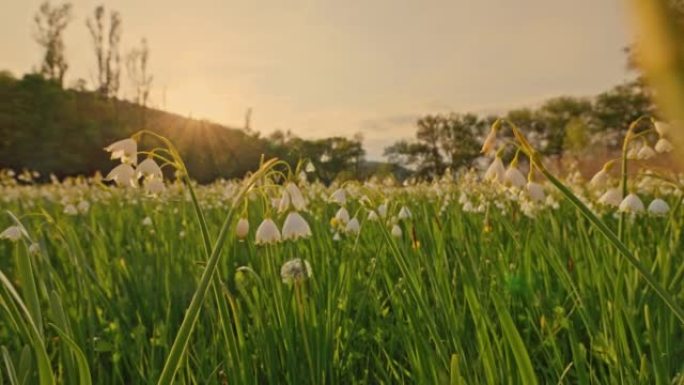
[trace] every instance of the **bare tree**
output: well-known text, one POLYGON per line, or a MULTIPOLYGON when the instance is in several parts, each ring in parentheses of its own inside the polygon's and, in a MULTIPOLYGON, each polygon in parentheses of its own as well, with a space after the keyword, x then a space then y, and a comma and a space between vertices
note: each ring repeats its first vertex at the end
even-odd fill
POLYGON ((126 66, 127 74, 135 95, 135 102, 141 106, 146 107, 149 98, 153 77, 149 72, 148 66, 149 60, 149 48, 147 39, 143 38, 139 47, 131 49, 126 55, 126 66))
POLYGON ((120 14, 115 11, 110 11, 109 31, 105 25, 105 17, 106 11, 103 5, 95 7, 94 17, 87 20, 86 24, 90 32, 94 47, 97 63, 97 89, 103 97, 116 97, 120 87, 120 59, 119 46, 121 38, 121 32, 122 22, 120 14))
POLYGON ((34 17, 35 25, 34 39, 45 50, 42 61, 40 73, 50 79, 57 80, 62 86, 68 66, 65 56, 65 46, 63 38, 63 33, 71 20, 71 14, 72 6, 69 2, 53 7, 47 0, 40 6, 39 10, 34 17))

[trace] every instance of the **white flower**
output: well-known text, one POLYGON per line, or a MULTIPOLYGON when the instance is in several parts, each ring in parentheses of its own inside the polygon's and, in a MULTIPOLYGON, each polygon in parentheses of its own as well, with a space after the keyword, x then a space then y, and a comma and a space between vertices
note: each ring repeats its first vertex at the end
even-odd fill
POLYGON ((78 211, 82 214, 86 214, 89 210, 90 206, 90 203, 89 202, 85 200, 81 200, 78 204, 77 207, 78 211))
POLYGON ((350 216, 346 208, 345 207, 341 207, 336 213, 334 219, 335 219, 339 222, 346 225, 349 221, 350 220, 350 216))
POLYGON ((378 215, 375 210, 370 210, 367 219, 370 221, 375 221, 379 219, 378 215))
POLYGON ((165 190, 165 185, 162 179, 152 178, 154 179, 147 179, 144 184, 144 187, 147 193, 153 195, 157 195, 161 193, 165 190))
POLYGON ((388 205, 387 203, 383 203, 379 205, 377 210, 380 217, 385 218, 387 215, 388 209, 388 205))
POLYGON ((402 206, 398 214, 398 218, 401 220, 411 218, 412 215, 411 211, 407 208, 408 207, 402 206))
POLYGON ((290 197, 289 193, 285 190, 283 190, 281 196, 281 197, 278 203, 278 212, 281 213, 287 211, 290 205, 290 197))
POLYGON ((316 169, 312 162, 308 162, 306 166, 305 167, 305 171, 308 173, 313 173, 316 169))
POLYGON ((603 168, 595 174, 591 179, 589 183, 590 186, 594 188, 602 188, 607 184, 609 177, 609 175, 605 168, 603 168))
POLYGON ((11 241, 15 242, 21 239, 22 235, 22 231, 20 227, 15 225, 16 226, 11 226, 7 228, 1 233, 0 234, 0 239, 7 239, 11 241))
POLYGON ((311 230, 308 224, 304 218, 297 212, 293 211, 288 214, 284 222, 282 230, 282 238, 285 240, 291 239, 295 240, 299 238, 306 238, 312 236, 311 230))
POLYGON ((617 207, 621 204, 622 198, 622 191, 618 188, 611 188, 604 193, 599 199, 598 202, 605 205, 617 207))
POLYGON ((296 258, 291 260, 284 263, 281 268, 280 275, 281 273, 281 278, 284 283, 290 284, 294 282, 300 282, 306 279, 311 277, 313 273, 310 263, 308 261, 296 258))
POLYGON ((482 146, 481 151, 482 154, 487 155, 494 149, 496 142, 496 138, 497 130, 494 128, 492 128, 485 139, 482 146))
POLYGON ((392 227, 391 231, 391 235, 396 238, 400 238, 402 235, 402 231, 400 227, 396 224, 392 227))
POLYGON ((332 239, 334 240, 332 241, 340 241, 341 239, 341 234, 340 236, 339 232, 335 232, 332 239))
POLYGON ((651 158, 656 155, 656 153, 651 147, 647 145, 643 145, 638 151, 636 155, 637 159, 644 160, 650 159, 651 158))
POLYGON ((668 123, 658 121, 654 123, 654 127, 655 129, 661 137, 666 136, 670 133, 671 129, 671 125, 668 123))
POLYGON ((358 234, 360 231, 360 224, 357 218, 353 217, 347 224, 345 228, 345 232, 353 234, 358 234))
POLYGON ((644 205, 640 198, 634 193, 629 193, 622 201, 619 206, 619 211, 624 212, 635 213, 644 212, 644 205))
POLYGON ((281 239, 281 235, 279 230, 277 226, 273 220, 269 218, 265 218, 262 222, 258 227, 256 231, 255 238, 255 244, 266 244, 279 242, 281 239))
POLYGON ((291 203, 296 210, 301 211, 306 208, 307 202, 297 185, 291 182, 286 185, 285 189, 289 193, 291 203))
POLYGON ((497 156, 490 165, 486 171, 484 177, 486 180, 502 182, 504 181, 504 175, 506 171, 503 162, 500 157, 497 156))
POLYGON ((147 158, 138 165, 136 169, 136 178, 140 178, 143 177, 148 178, 163 179, 162 170, 154 160, 153 158, 147 158))
POLYGON ((673 146, 670 141, 664 138, 660 138, 657 142, 655 146, 655 150, 659 153, 665 153, 669 152, 673 150, 673 146))
POLYGON ((340 205, 344 205, 346 202, 346 194, 344 188, 340 188, 333 192, 330 197, 330 201, 337 203, 340 205))
POLYGON ((39 244, 34 242, 30 245, 28 250, 31 255, 38 255, 40 252, 40 246, 39 244))
POLYGON ((541 202, 545 200, 545 194, 543 186, 537 183, 531 181, 529 182, 528 182, 526 187, 530 198, 533 201, 537 202, 541 202))
POLYGON ((306 172, 302 171, 301 171, 298 176, 298 179, 301 184, 306 184, 307 182, 308 181, 306 172))
POLYGON ((656 198, 649 204, 648 208, 648 212, 655 215, 665 215, 669 210, 669 205, 663 200, 659 198, 656 198))
POLYGON ((122 163, 110 171, 104 180, 110 181, 114 181, 117 185, 122 186, 136 186, 135 170, 128 164, 124 164, 122 163))
POLYGON ((147 226, 152 226, 153 223, 151 218, 148 216, 144 218, 142 222, 142 225, 147 226))
POLYGON ((510 165, 504 174, 504 180, 506 184, 519 188, 521 188, 526 185, 527 181, 523 174, 519 171, 517 167, 510 165))
POLYGON ((66 205, 63 211, 63 213, 67 215, 74 216, 78 214, 78 211, 76 207, 72 204, 67 204, 69 205, 66 205))
POLYGON ((243 239, 248 235, 249 229, 249 224, 248 219, 243 217, 239 219, 236 225, 236 236, 241 239, 243 239))
POLYGON ((121 159, 121 163, 136 165, 137 163, 137 144, 135 140, 128 138, 116 142, 112 144, 105 148, 105 151, 111 152, 111 159, 121 159))

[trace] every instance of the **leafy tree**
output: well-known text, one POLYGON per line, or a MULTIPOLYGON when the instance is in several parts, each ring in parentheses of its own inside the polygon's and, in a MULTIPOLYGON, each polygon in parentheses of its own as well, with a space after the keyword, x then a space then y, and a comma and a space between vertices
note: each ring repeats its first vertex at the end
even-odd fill
POLYGON ((454 169, 469 165, 471 161, 478 157, 481 140, 489 123, 473 114, 451 114, 447 116, 441 115, 429 115, 417 120, 416 142, 399 141, 385 149, 384 154, 389 157, 390 161, 415 169, 417 175, 424 178, 431 178, 443 173, 447 167, 454 169))
POLYGON ((588 118, 592 110, 592 105, 590 100, 584 98, 566 97, 558 97, 546 101, 537 112, 537 118, 542 128, 541 134, 545 145, 540 150, 548 154, 558 155, 562 154, 566 134, 565 130, 571 120, 578 118, 588 118))

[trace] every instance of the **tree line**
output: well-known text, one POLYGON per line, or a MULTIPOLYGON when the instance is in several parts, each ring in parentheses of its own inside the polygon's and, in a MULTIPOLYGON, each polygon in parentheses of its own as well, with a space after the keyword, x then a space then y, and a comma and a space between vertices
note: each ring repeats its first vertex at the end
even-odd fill
POLYGON ((481 116, 471 113, 455 113, 426 115, 418 120, 415 140, 401 140, 386 148, 384 154, 393 162, 414 170, 418 177, 429 178, 443 174, 447 169, 454 170, 472 165, 480 156, 479 149, 493 122, 501 115, 529 133, 529 139, 543 154, 559 157, 564 154, 581 154, 589 145, 596 144, 607 149, 617 149, 630 123, 644 115, 653 116, 656 112, 649 90, 642 79, 638 78, 615 87, 594 97, 576 97, 566 96, 549 99, 536 108, 524 108, 514 109, 498 116, 481 116))

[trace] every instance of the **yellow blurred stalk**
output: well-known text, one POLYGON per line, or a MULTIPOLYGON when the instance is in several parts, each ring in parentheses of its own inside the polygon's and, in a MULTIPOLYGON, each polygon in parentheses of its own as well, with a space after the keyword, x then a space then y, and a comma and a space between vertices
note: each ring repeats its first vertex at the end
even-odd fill
POLYGON ((670 8, 668 4, 669 0, 628 0, 631 7, 633 21, 636 27, 636 53, 638 63, 645 72, 647 80, 654 90, 655 100, 661 110, 670 121, 678 121, 680 124, 673 124, 672 131, 672 139, 676 149, 676 160, 684 167, 684 101, 684 23, 677 20, 677 16, 670 8))

